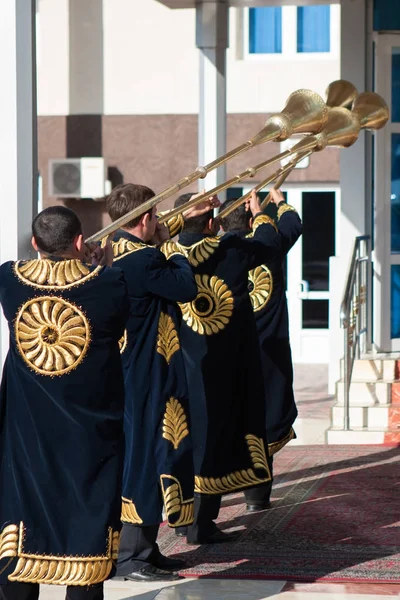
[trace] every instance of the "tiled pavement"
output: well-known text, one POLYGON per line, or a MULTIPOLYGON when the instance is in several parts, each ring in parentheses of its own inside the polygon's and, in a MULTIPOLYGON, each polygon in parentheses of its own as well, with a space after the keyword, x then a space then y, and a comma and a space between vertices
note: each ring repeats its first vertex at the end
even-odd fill
MULTIPOLYGON (((400 599, 400 585, 388 584, 371 584, 359 583, 355 584, 301 583, 277 581, 185 579, 171 584, 143 584, 111 581, 106 583, 105 600, 264 600, 271 597, 280 600, 385 600, 389 597, 400 599)), ((295 369, 295 383, 296 397, 299 413, 295 428, 298 437, 290 444, 323 444, 325 431, 330 425, 330 410, 334 400, 327 394, 327 368, 323 365, 298 365, 295 369)), ((52 586, 43 586, 40 600, 62 600, 65 596, 65 589, 52 586)))

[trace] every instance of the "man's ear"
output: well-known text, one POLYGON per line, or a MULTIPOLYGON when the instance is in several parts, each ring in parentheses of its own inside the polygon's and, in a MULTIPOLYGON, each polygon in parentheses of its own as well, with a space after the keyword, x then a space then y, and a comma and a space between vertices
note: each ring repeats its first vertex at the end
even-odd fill
POLYGON ((142 228, 147 228, 151 219, 149 213, 145 213, 142 217, 140 221, 142 228))
POLYGON ((80 234, 74 239, 74 243, 73 243, 76 249, 79 253, 82 251, 84 245, 83 236, 84 235, 80 234))
POLYGON ((39 253, 40 251, 36 241, 35 237, 32 237, 31 239, 31 243, 35 251, 39 253))

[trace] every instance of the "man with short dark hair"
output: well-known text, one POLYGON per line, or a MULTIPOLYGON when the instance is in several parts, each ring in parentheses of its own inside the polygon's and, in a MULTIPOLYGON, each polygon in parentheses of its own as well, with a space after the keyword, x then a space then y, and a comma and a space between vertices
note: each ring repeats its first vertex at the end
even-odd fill
MULTIPOLYGON (((281 192, 274 191, 276 201, 271 207, 270 215, 275 216, 281 242, 278 251, 249 273, 249 288, 259 336, 265 389, 266 429, 271 459, 282 448, 295 436, 293 425, 297 415, 297 411, 293 391, 293 371, 289 335, 288 315, 283 267, 285 257, 302 233, 302 225, 298 214, 291 206, 287 205, 281 192)), ((224 231, 234 233, 244 238, 251 234, 251 220, 243 205, 222 220, 221 224, 224 231)), ((245 495, 248 511, 255 511, 269 508, 272 483, 272 478, 271 482, 246 490, 245 495)), ((223 206, 229 206, 229 201, 223 206)))
MULTIPOLYGON (((184 565, 183 561, 167 558, 160 553, 156 540, 162 517, 163 501, 169 527, 188 526, 193 520, 193 493, 194 477, 186 379, 179 337, 179 315, 178 302, 189 302, 195 298, 197 289, 190 266, 169 241, 167 228, 158 224, 155 208, 138 217, 116 232, 113 243, 115 262, 125 272, 131 304, 130 315, 121 349, 125 380, 126 398, 125 420, 126 450, 123 488, 122 533, 117 576, 136 581, 158 581, 179 579, 177 575, 169 570, 178 569, 184 565), (159 247, 164 241, 164 256, 159 247)), ((134 184, 126 184, 115 188, 107 199, 109 214, 114 221, 154 196, 154 192, 145 186, 134 184)))
MULTIPOLYGON (((181 338, 188 380, 195 472, 195 517, 193 526, 179 531, 180 535, 186 535, 189 544, 219 543, 232 540, 234 536, 220 531, 214 521, 218 515, 222 495, 239 491, 271 480, 264 423, 265 419, 264 397, 258 340, 254 317, 248 292, 248 270, 264 262, 276 250, 279 240, 273 221, 262 214, 256 194, 252 194, 250 207, 254 218, 252 239, 245 239, 230 233, 216 238, 217 227, 212 211, 200 216, 185 215, 183 229, 179 237, 179 249, 187 257, 195 275, 198 293, 194 301, 181 304, 182 317, 181 338)), ((175 206, 183 206, 188 200, 186 195, 176 201, 175 206)))
POLYGON ((4 263, 0 268, 0 301, 10 329, 10 347, 4 367, 0 395, 0 596, 3 600, 36 600, 39 596, 39 584, 67 585, 67 600, 101 600, 103 596, 103 581, 113 574, 119 541, 121 501, 120 495, 123 460, 123 378, 118 342, 123 333, 130 306, 122 271, 103 265, 112 263, 112 251, 85 247, 79 218, 68 208, 58 206, 45 209, 32 221, 33 247, 41 254, 39 259, 4 263))

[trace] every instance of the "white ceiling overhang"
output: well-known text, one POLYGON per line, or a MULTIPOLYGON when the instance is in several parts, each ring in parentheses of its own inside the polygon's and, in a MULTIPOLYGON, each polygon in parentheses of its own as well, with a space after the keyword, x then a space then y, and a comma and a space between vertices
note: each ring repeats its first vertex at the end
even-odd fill
MULTIPOLYGON (((266 6, 303 5, 313 5, 330 4, 335 3, 335 0, 227 0, 228 4, 233 7, 245 7, 266 6)), ((199 0, 156 0, 171 9, 195 8, 199 1, 199 0)), ((206 2, 213 2, 216 0, 200 0, 206 2)), ((340 0, 336 0, 336 3, 340 3, 340 0)))

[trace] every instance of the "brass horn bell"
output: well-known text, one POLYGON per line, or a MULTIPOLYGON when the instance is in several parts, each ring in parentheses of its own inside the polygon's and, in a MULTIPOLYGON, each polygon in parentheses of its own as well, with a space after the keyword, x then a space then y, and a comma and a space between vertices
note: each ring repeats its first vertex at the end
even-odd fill
POLYGON ((383 128, 389 119, 389 109, 384 99, 378 94, 374 92, 364 92, 357 96, 354 102, 352 111, 355 116, 359 119, 361 128, 369 130, 377 130, 383 128))
POLYGON ((326 91, 326 102, 327 106, 332 108, 335 107, 351 108, 352 105, 358 94, 356 87, 350 82, 346 80, 336 80, 329 85, 326 91))

